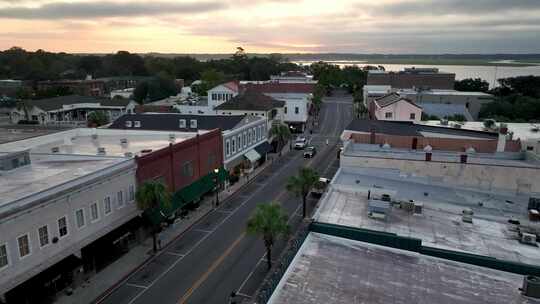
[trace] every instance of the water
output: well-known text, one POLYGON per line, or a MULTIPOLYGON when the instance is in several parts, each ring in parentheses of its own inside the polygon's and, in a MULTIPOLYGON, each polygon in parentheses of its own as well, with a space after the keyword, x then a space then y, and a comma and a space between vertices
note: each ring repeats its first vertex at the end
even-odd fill
MULTIPOLYGON (((480 78, 490 83, 491 87, 499 85, 496 80, 502 78, 533 75, 536 76, 540 76, 540 65, 519 67, 504 66, 504 63, 498 66, 475 66, 453 65, 428 65, 394 64, 380 64, 388 71, 400 71, 407 67, 428 68, 437 68, 441 71, 455 73, 457 80, 468 78, 480 78)), ((328 63, 336 64, 341 67, 353 65, 358 66, 363 66, 368 65, 365 61, 328 61, 328 63)), ((308 65, 317 61, 298 61, 297 64, 308 65)), ((368 63, 377 67, 378 63, 368 63)))

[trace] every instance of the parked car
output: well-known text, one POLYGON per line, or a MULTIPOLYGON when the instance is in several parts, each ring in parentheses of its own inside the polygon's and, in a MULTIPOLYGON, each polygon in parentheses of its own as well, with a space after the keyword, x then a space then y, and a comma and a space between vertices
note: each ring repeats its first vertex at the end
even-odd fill
POLYGON ((295 141, 294 145, 294 149, 301 150, 305 148, 308 144, 308 140, 307 138, 302 136, 303 137, 298 137, 295 141))
POLYGON ((303 154, 304 158, 313 158, 316 154, 317 152, 315 147, 313 146, 308 146, 305 150, 303 154))

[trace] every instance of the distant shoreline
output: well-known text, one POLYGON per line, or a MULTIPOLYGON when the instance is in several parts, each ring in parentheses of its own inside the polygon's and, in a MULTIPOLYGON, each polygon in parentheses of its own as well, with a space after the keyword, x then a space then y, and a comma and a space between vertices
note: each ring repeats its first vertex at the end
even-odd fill
MULTIPOLYGON (((521 67, 540 66, 540 60, 536 62, 532 60, 515 60, 495 61, 487 59, 483 60, 477 59, 373 59, 371 60, 322 60, 329 63, 345 65, 380 65, 391 64, 414 65, 432 65, 437 66, 444 65, 467 66, 488 66, 511 67, 521 67)), ((291 62, 307 64, 317 60, 296 60, 291 62)))

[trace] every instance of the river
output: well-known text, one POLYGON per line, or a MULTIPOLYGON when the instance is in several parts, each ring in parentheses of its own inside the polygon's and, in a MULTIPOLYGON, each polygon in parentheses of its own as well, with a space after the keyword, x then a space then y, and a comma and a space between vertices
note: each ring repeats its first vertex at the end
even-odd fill
MULTIPOLYGON (((491 87, 498 85, 496 79, 520 76, 527 76, 529 75, 540 76, 540 65, 519 67, 511 66, 505 66, 503 62, 502 64, 497 66, 475 66, 453 65, 417 65, 395 64, 385 64, 369 63, 369 65, 383 65, 387 71, 400 71, 407 67, 411 67, 413 66, 418 68, 433 67, 437 68, 441 71, 455 73, 457 80, 468 78, 480 78, 490 83, 491 87)), ((360 61, 328 61, 326 62, 336 64, 342 67, 349 65, 363 66, 368 65, 366 62, 360 61)), ((298 61, 297 64, 308 65, 316 61, 298 61)))

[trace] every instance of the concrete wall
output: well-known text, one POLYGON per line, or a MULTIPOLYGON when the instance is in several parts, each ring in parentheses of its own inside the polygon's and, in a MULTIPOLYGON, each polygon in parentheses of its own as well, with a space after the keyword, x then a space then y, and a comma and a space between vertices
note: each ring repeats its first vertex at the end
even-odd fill
POLYGON ((430 181, 443 184, 447 184, 488 191, 498 190, 524 194, 535 193, 540 193, 540 169, 536 168, 529 168, 494 165, 488 165, 466 164, 450 162, 438 162, 434 161, 428 162, 421 160, 410 160, 386 158, 368 157, 361 157, 346 153, 341 156, 341 167, 380 168, 399 169, 401 174, 411 175, 421 177, 425 177, 430 181))
POLYGON ((96 172, 91 181, 82 181, 66 191, 59 193, 40 202, 36 202, 33 207, 0 219, 0 245, 7 244, 9 264, 7 267, 0 269, 0 296, 6 292, 72 254, 80 256, 80 249, 135 217, 139 212, 134 201, 129 201, 129 188, 136 190, 135 169, 135 164, 133 160, 128 160, 109 172, 96 172), (30 254, 20 259, 17 238, 28 233, 30 241, 30 254), (48 226, 49 244, 40 248, 38 229, 44 225, 48 226), (67 216, 68 228, 68 235, 60 238, 58 230, 58 219, 67 216), (81 208, 84 210, 85 224, 82 228, 77 228, 75 212, 81 208), (90 204, 98 202, 99 219, 91 223, 90 210, 90 204), (104 200, 108 195, 111 199, 112 212, 106 216, 104 209, 104 200), (123 191, 124 203, 120 206, 117 200, 117 191, 123 191), (59 238, 58 243, 53 243, 54 236, 59 238))

